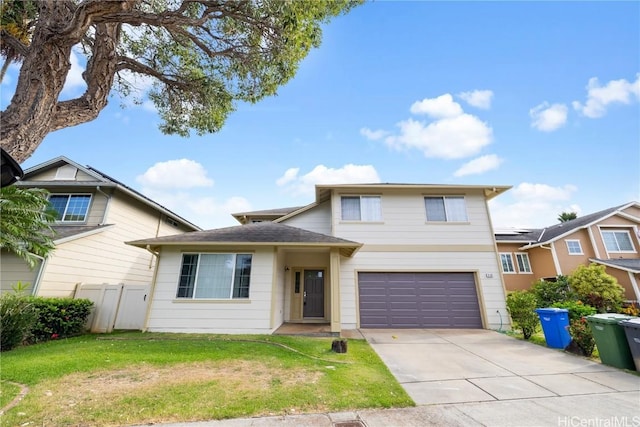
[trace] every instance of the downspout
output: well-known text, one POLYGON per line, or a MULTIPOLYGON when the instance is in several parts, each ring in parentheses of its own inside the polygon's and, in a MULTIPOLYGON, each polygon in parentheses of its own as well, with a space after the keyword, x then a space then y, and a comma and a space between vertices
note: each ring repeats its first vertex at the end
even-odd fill
POLYGON ((106 197, 107 201, 101 222, 98 224, 101 226, 105 224, 108 212, 110 205, 111 196, 104 192, 99 185, 95 187, 97 191, 102 194, 106 197))
POLYGON ((633 272, 629 271, 628 274, 631 283, 636 297, 636 302, 640 302, 640 289, 639 289, 637 281, 635 280, 635 276, 633 272))
POLYGON ((144 332, 148 331, 147 330, 150 317, 150 313, 157 280, 158 269, 159 265, 159 252, 153 251, 150 246, 151 245, 146 245, 145 249, 152 254, 152 256, 156 257, 156 264, 152 278, 152 280, 148 297, 148 305, 142 330, 144 332))
POLYGON ((551 242, 550 247, 545 247, 544 245, 540 245, 540 248, 551 250, 552 256, 552 257, 556 271, 556 275, 562 275, 562 272, 559 261, 557 258, 557 256, 553 242, 552 244, 551 242))
POLYGON ((34 254, 31 254, 35 257, 41 260, 41 263, 33 285, 32 292, 32 296, 37 296, 37 292, 40 286, 40 284, 45 266, 47 264, 48 258, 42 257, 38 255, 34 254))

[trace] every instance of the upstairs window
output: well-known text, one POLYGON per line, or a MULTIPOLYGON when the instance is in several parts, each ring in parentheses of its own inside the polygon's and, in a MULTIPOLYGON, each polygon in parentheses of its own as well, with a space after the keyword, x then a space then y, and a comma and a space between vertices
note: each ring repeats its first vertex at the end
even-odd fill
POLYGON ((583 253, 581 246, 581 244, 579 240, 566 240, 567 250, 568 248, 568 253, 571 255, 582 255, 583 253))
POLYGON ((607 252, 635 252, 631 239, 629 232, 625 230, 613 230, 609 231, 601 231, 604 242, 607 252))
POLYGON ((503 272, 506 273, 515 273, 515 270, 511 253, 500 253, 500 258, 503 272))
POLYGON ((468 220, 465 200, 463 196, 452 196, 432 197, 425 197, 425 204, 427 221, 440 222, 467 222, 468 220))
POLYGON ((49 202, 51 206, 57 213, 56 220, 63 222, 84 222, 86 219, 91 199, 91 195, 72 195, 68 194, 64 195, 58 194, 53 194, 49 196, 49 202))
POLYGON ((225 253, 223 254, 183 254, 182 263, 176 297, 182 299, 244 299, 249 298, 252 254, 241 254, 225 253))
POLYGON ((382 221, 381 200, 381 196, 343 196, 341 199, 341 219, 345 221, 353 221, 376 222, 382 221))
POLYGON ((517 253, 516 256, 517 263, 518 265, 518 269, 519 273, 532 273, 532 270, 530 264, 529 258, 527 253, 517 253))

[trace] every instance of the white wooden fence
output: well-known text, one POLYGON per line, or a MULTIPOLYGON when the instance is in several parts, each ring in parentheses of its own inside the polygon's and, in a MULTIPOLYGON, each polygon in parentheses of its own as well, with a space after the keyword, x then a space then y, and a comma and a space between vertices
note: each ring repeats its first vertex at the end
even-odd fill
POLYGON ((116 329, 143 330, 149 297, 149 285, 101 284, 79 284, 76 289, 75 298, 85 298, 91 300, 94 304, 94 308, 87 321, 87 325, 91 332, 98 333, 108 333, 116 329))

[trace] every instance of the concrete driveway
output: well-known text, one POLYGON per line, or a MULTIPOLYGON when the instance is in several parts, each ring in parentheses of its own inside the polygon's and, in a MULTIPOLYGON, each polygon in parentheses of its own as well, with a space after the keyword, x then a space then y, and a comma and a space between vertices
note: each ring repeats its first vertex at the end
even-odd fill
POLYGON ((607 425, 640 426, 640 377, 633 374, 557 350, 518 340, 495 331, 481 330, 369 330, 361 332, 417 405, 443 405, 438 408, 430 407, 432 416, 444 417, 440 420, 451 425, 551 425, 560 426, 607 425))

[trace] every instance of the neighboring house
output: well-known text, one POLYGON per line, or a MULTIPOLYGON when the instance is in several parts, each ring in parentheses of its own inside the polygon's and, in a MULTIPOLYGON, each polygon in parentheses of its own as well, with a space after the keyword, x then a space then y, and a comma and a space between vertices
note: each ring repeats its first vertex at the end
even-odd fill
POLYGON ((350 185, 317 185, 315 202, 303 207, 241 213, 233 216, 245 225, 134 241, 128 244, 156 252, 159 258, 157 274, 152 284, 151 299, 145 327, 149 331, 236 333, 271 333, 285 322, 330 323, 332 333, 358 328, 509 328, 509 319, 505 304, 505 293, 487 201, 511 187, 401 184, 354 184, 350 185))
POLYGON ((151 283, 155 267, 155 258, 150 252, 126 245, 125 241, 151 236, 159 236, 194 231, 200 228, 116 180, 88 166, 84 167, 64 157, 59 157, 26 170, 23 179, 15 184, 21 187, 33 187, 44 188, 50 192, 49 201, 58 214, 58 221, 53 225, 55 249, 52 254, 32 269, 21 259, 4 250, 0 255, 1 290, 8 291, 18 281, 31 284, 31 293, 43 296, 68 297, 73 296, 78 283, 139 285, 151 283))
POLYGON ((504 280, 507 290, 517 290, 528 289, 532 283, 542 278, 553 278, 559 275, 568 275, 580 265, 587 265, 592 262, 605 265, 607 273, 615 277, 625 290, 625 298, 632 301, 640 301, 640 238, 639 234, 640 218, 640 202, 631 202, 623 205, 614 207, 541 229, 496 231, 496 240, 500 256, 504 280))

